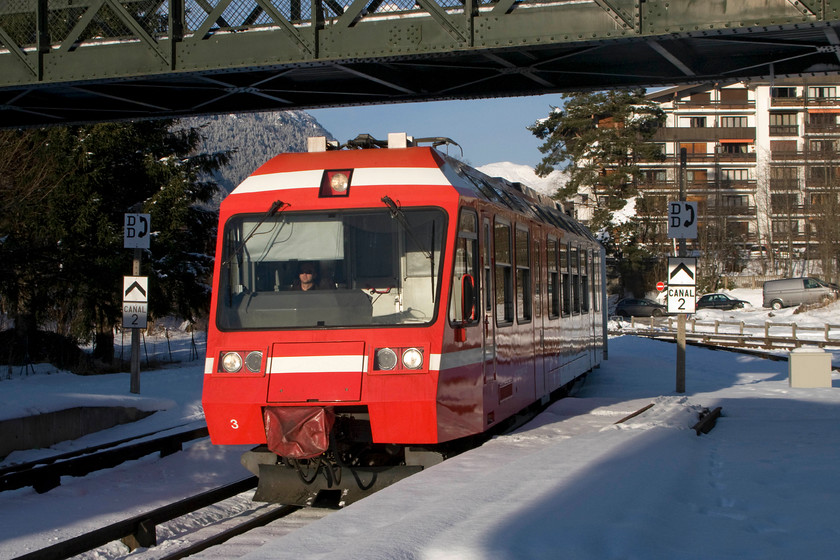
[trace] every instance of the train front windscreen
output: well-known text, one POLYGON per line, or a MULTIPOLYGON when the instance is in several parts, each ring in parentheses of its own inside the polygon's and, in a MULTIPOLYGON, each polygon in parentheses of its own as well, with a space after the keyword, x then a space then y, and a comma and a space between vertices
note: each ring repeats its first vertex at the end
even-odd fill
POLYGON ((245 214, 232 216, 224 226, 216 322, 222 331, 416 324, 429 323, 434 319, 439 299, 440 273, 446 228, 446 214, 438 208, 383 209, 315 212, 282 212, 274 214, 245 214))

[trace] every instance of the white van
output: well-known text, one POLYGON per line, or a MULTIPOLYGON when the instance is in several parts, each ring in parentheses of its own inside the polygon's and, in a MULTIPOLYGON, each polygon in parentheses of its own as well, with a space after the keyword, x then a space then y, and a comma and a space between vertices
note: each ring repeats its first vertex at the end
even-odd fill
POLYGON ((822 301, 829 301, 837 298, 838 294, 837 286, 828 284, 816 278, 802 277, 765 281, 763 288, 763 306, 775 309, 807 303, 814 303, 822 301))

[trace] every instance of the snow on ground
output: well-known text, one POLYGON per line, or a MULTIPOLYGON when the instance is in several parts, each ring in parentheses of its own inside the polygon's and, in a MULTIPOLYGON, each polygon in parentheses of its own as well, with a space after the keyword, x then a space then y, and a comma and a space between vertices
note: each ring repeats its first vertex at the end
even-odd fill
MULTIPOLYGON (((675 394, 674 344, 625 336, 610 338, 609 359, 567 398, 553 404, 537 419, 514 434, 495 438, 480 448, 447 461, 252 552, 247 558, 416 559, 521 559, 542 558, 603 559, 701 559, 834 558, 840 537, 840 476, 840 375, 832 373, 833 388, 797 389, 788 386, 787 363, 691 346, 687 350, 686 394, 675 394), (691 428, 701 409, 719 407, 724 411, 714 431, 698 437, 691 428), (614 423, 652 402, 652 409, 621 424, 614 423)), ((215 447, 199 442, 168 458, 152 456, 82 478, 64 478, 60 487, 40 496, 29 488, 0 493, 0 559, 13 557, 203 489, 248 475, 237 463, 242 448, 215 447)), ((141 396, 130 395, 128 373, 84 378, 61 373, 0 381, 0 403, 6 409, 30 411, 106 399, 166 408, 134 425, 114 428, 81 439, 118 439, 133 429, 144 434, 153 425, 189 423, 200 417, 201 359, 141 375, 141 396)), ((91 444, 78 441, 56 445, 62 451, 91 444)), ((836 324, 838 311, 824 311, 836 324)), ((785 318, 805 321, 803 314, 785 318)))

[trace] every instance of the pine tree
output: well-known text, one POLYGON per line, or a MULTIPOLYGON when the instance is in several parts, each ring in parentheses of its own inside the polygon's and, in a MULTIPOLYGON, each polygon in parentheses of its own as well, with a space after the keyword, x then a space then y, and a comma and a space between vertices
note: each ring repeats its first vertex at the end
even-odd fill
POLYGON ((642 173, 639 161, 661 161, 664 157, 659 146, 651 142, 653 135, 665 122, 665 115, 658 105, 645 99, 644 89, 624 89, 590 93, 584 92, 564 94, 563 108, 553 107, 548 117, 533 124, 528 129, 544 143, 539 148, 544 157, 535 170, 538 175, 546 176, 559 166, 568 173, 569 180, 554 196, 560 199, 569 199, 575 195, 585 195, 594 207, 588 226, 597 232, 622 280, 624 290, 643 296, 645 286, 654 282, 662 273, 658 256, 663 240, 661 235, 642 218, 614 219, 615 213, 625 208, 629 200, 638 195, 637 185, 642 173))
POLYGON ((575 194, 586 194, 593 198, 596 205, 590 226, 595 230, 610 225, 612 213, 623 208, 629 198, 637 194, 636 186, 640 173, 639 160, 654 161, 661 156, 658 147, 649 142, 653 135, 665 122, 665 113, 654 103, 646 100, 642 88, 588 93, 570 93, 562 95, 565 102, 562 108, 553 107, 548 117, 527 128, 543 142, 539 149, 544 156, 535 170, 539 176, 546 176, 559 165, 569 174, 569 181, 556 195, 560 198, 568 198, 575 194))
POLYGON ((52 321, 59 332, 83 341, 96 332, 96 356, 107 362, 113 358, 113 329, 121 318, 121 277, 131 272, 132 252, 123 249, 123 214, 130 211, 151 213, 153 231, 152 249, 145 259, 143 274, 150 276, 150 315, 158 317, 175 311, 185 318, 193 318, 208 307, 208 277, 211 266, 215 213, 200 206, 214 197, 216 184, 201 178, 227 162, 227 153, 195 154, 200 133, 193 129, 171 132, 172 122, 162 120, 4 133, 0 141, 5 156, 9 147, 28 146, 33 155, 15 162, 6 157, 0 167, 9 167, 11 172, 0 184, 4 211, 0 223, 0 255, 7 264, 0 276, 0 296, 18 331, 25 330, 28 338, 39 325, 52 321))

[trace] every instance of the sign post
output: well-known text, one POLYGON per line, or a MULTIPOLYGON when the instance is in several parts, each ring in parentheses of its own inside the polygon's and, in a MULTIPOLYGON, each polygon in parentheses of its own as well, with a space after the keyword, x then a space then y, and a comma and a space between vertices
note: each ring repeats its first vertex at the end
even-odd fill
POLYGON ((140 277, 142 250, 150 248, 150 214, 126 213, 124 217, 124 248, 134 248, 134 255, 132 267, 133 276, 124 277, 123 294, 123 328, 132 328, 131 347, 131 366, 130 393, 140 394, 140 329, 147 327, 148 281, 147 277, 140 277))
POLYGON ((668 239, 679 239, 679 253, 677 258, 669 258, 668 291, 668 312, 678 313, 676 372, 676 393, 685 393, 686 314, 695 312, 696 298, 695 290, 696 282, 696 259, 686 259, 686 239, 697 239, 697 202, 687 202, 685 182, 687 154, 686 148, 680 148, 679 184, 679 201, 668 202, 668 239))

